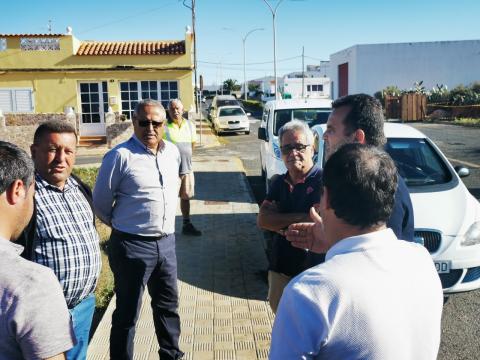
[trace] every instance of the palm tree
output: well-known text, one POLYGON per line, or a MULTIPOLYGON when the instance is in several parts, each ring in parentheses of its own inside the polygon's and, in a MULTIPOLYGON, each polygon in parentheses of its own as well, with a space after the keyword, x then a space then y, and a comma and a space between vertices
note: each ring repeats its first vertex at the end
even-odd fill
POLYGON ((237 84, 237 80, 233 79, 228 79, 224 81, 223 85, 224 91, 228 92, 237 91, 241 89, 241 85, 237 84))

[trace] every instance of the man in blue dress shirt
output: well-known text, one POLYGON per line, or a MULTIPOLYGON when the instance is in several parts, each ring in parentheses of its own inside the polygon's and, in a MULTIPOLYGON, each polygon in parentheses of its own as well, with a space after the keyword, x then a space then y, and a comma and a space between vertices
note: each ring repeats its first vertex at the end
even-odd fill
POLYGON ((110 353, 111 359, 133 359, 133 341, 144 288, 146 285, 152 299, 151 303, 156 334, 160 347, 159 354, 162 359, 180 359, 183 355, 179 348, 180 322, 178 312, 177 265, 175 247, 175 217, 179 184, 180 155, 176 146, 166 140, 162 140, 166 118, 165 110, 159 101, 152 100, 144 100, 137 105, 133 118, 134 135, 127 141, 120 144, 106 154, 101 166, 93 194, 95 210, 99 218, 112 228, 109 247, 109 259, 115 282, 116 308, 113 314, 110 341, 110 353))

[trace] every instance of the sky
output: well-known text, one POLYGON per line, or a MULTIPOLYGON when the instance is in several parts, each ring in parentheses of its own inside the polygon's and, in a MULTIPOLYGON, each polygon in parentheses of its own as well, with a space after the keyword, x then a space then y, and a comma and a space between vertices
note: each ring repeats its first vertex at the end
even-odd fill
MULTIPOLYGON (((276 13, 277 76, 302 69, 302 48, 304 48, 305 64, 317 65, 323 60, 329 60, 329 55, 351 46, 360 44, 461 40, 480 39, 480 28, 478 17, 480 10, 480 0, 403 0, 399 1, 373 0, 347 0, 339 1, 305 0, 268 0, 272 7, 278 6, 276 13)), ((73 33, 79 40, 114 41, 139 40, 181 40, 185 38, 185 26, 191 26, 191 10, 182 4, 191 5, 192 0, 138 0, 134 1, 104 0, 61 1, 57 0, 1 0, 0 13, 0 33, 47 33, 50 19, 53 33, 64 33, 67 26, 72 27, 73 33)), ((205 85, 219 84, 228 77, 243 83, 243 38, 253 29, 264 29, 252 32, 246 39, 246 66, 247 80, 273 75, 273 15, 263 0, 196 0, 196 19, 198 74, 203 76, 205 85)))

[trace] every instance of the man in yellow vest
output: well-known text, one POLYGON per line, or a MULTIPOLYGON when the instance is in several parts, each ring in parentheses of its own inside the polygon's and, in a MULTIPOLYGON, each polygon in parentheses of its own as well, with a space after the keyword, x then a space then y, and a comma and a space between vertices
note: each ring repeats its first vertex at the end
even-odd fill
POLYGON ((165 127, 164 138, 177 146, 181 156, 181 163, 179 172, 181 180, 181 184, 179 193, 181 210, 183 218, 183 224, 182 233, 188 235, 197 236, 201 236, 201 231, 195 228, 190 219, 190 200, 194 195, 194 175, 192 165, 192 161, 193 147, 197 140, 195 125, 192 121, 183 118, 183 112, 184 108, 182 102, 178 99, 172 99, 169 104, 168 108, 169 118, 165 127))

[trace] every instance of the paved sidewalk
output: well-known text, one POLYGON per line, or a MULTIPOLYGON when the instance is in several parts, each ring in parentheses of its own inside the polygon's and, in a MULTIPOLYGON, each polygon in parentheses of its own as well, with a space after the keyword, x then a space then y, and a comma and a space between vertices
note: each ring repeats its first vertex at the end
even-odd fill
MULTIPOLYGON (((182 328, 180 347, 185 353, 185 359, 195 360, 210 359, 267 359, 273 321, 273 315, 266 300, 267 285, 262 274, 267 266, 263 248, 263 236, 256 226, 257 205, 252 196, 240 159, 220 155, 206 157, 194 156, 193 164, 196 172, 196 198, 192 202, 192 221, 204 234, 200 237, 181 236, 181 217, 178 209, 176 223, 178 271, 178 281, 180 296, 179 310, 182 328)), ((135 359, 158 359, 158 344, 155 337, 149 297, 145 294, 135 337, 135 359)), ((111 316, 115 303, 114 299, 110 304, 89 346, 88 359, 108 359, 111 316)))

